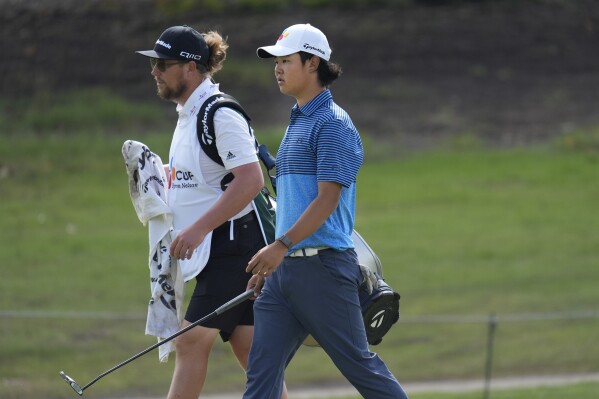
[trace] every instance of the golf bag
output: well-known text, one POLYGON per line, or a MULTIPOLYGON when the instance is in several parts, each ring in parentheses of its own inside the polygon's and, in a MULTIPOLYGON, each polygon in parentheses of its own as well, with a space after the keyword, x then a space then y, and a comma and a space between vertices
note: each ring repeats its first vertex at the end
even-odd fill
POLYGON ((359 289, 359 295, 366 332, 369 344, 376 345, 380 343, 384 336, 399 319, 399 308, 400 294, 394 291, 385 281, 383 277, 382 265, 378 257, 358 232, 354 230, 352 236, 353 241, 360 265, 368 267, 377 278, 371 293, 364 282, 359 289))
MULTIPOLYGON (((376 345, 380 343, 387 332, 399 320, 399 305, 400 295, 396 292, 384 281, 381 262, 375 253, 360 235, 354 230, 352 236, 360 265, 368 267, 376 278, 376 284, 372 284, 372 293, 365 282, 359 289, 359 296, 366 333, 369 344, 376 345)), ((235 110, 245 117, 248 122, 249 134, 254 137, 250 123, 250 118, 235 98, 226 94, 218 94, 210 97, 205 101, 198 113, 197 134, 202 150, 216 163, 223 165, 216 146, 213 118, 217 109, 224 106, 235 110)), ((254 200, 254 204, 264 232, 266 242, 271 244, 274 240, 274 226, 276 218, 276 200, 265 186, 254 200)), ((260 159, 269 177, 273 189, 276 195, 276 178, 272 175, 272 171, 275 167, 275 159, 269 152, 265 145, 260 145, 254 136, 255 145, 260 159)), ((233 178, 233 174, 228 174, 221 182, 221 187, 224 191, 233 178)), ((318 346, 317 342, 310 335, 303 343, 308 346, 318 346)))

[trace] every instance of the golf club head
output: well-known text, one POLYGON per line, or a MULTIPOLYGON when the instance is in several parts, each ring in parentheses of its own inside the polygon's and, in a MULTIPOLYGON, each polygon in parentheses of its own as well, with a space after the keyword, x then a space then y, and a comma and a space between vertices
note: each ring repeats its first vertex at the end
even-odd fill
POLYGON ((83 390, 80 385, 76 383, 73 379, 64 373, 64 371, 60 371, 60 375, 71 387, 79 396, 83 396, 83 390))

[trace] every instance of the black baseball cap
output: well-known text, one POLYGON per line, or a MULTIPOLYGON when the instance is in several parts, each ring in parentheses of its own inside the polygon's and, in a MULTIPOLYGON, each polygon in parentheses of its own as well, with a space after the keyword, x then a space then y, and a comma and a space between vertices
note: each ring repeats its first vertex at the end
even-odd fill
POLYGON ((201 34, 194 29, 186 25, 181 26, 174 26, 167 29, 160 35, 154 46, 153 50, 137 51, 135 52, 141 55, 152 58, 172 60, 181 60, 194 61, 202 65, 206 66, 209 58, 209 47, 201 34))

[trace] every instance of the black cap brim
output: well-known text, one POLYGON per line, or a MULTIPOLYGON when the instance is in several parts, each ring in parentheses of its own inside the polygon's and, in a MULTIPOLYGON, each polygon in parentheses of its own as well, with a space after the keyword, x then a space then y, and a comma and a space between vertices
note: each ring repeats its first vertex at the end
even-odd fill
POLYGON ((179 58, 168 55, 161 53, 159 53, 154 50, 146 50, 144 51, 136 51, 136 53, 150 58, 163 59, 179 59, 179 58))

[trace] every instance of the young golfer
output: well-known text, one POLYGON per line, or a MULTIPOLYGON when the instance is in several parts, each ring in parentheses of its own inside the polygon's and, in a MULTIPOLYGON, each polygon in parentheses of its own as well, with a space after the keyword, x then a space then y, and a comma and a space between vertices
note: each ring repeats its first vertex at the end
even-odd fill
POLYGON ((245 399, 277 399, 283 390, 284 370, 299 347, 309 334, 313 336, 343 374, 365 399, 404 399, 408 396, 379 356, 369 350, 357 291, 363 279, 351 237, 354 224, 357 174, 363 160, 363 149, 359 135, 347 113, 334 102, 328 87, 339 77, 341 70, 338 65, 329 61, 331 52, 327 39, 321 31, 308 24, 298 24, 285 29, 273 46, 260 47, 256 52, 260 58, 274 58, 274 74, 281 93, 295 98, 296 102, 291 111, 290 121, 276 157, 277 203, 276 242, 258 251, 246 268, 254 274, 249 285, 258 291, 267 275, 261 292, 254 304, 255 327, 248 368, 245 399))
MULTIPOLYGON (((178 232, 170 248, 171 255, 179 260, 186 281, 195 278, 196 284, 181 328, 185 327, 214 311, 218 307, 245 290, 250 276, 245 270, 248 261, 265 243, 251 202, 263 186, 263 176, 252 137, 248 132, 248 123, 242 115, 232 109, 219 108, 214 115, 215 141, 224 166, 213 161, 202 151, 197 134, 197 114, 204 101, 213 94, 220 93, 218 84, 213 82, 212 76, 222 68, 228 45, 218 32, 200 33, 188 26, 173 26, 163 32, 151 50, 137 52, 150 58, 151 74, 156 82, 158 95, 177 104, 178 120, 172 139, 169 155, 168 205, 172 209, 174 230, 178 232), (231 172, 234 177, 223 192, 221 182, 231 172)), ((168 395, 169 399, 197 399, 205 382, 210 351, 219 333, 223 341, 228 341, 241 366, 245 369, 253 334, 253 302, 248 301, 183 334, 176 339, 176 357, 174 374, 168 395)), ((286 398, 285 388, 276 398, 286 398)))

